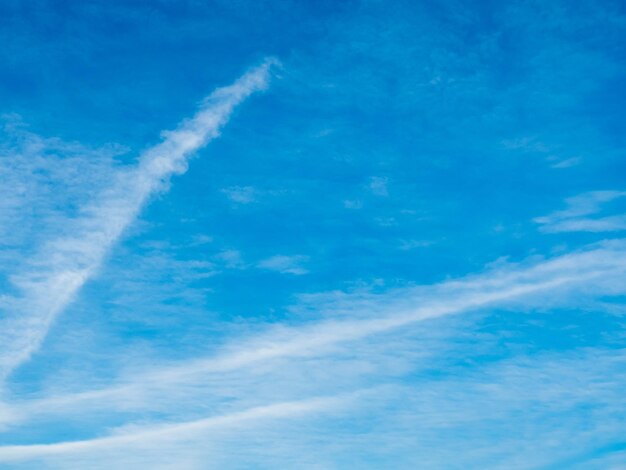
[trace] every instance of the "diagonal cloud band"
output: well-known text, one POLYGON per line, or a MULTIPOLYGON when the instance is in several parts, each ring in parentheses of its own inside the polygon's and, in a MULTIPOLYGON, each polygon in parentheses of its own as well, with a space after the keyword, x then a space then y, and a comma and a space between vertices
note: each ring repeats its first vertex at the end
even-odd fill
POLYGON ((336 318, 305 325, 280 328, 247 340, 234 342, 233 346, 211 357, 198 358, 175 365, 157 367, 100 389, 14 402, 4 418, 0 412, 0 424, 13 425, 41 416, 80 410, 83 415, 96 408, 128 412, 157 408, 163 412, 163 397, 174 396, 179 398, 186 393, 194 394, 197 390, 194 384, 203 389, 210 374, 220 377, 230 371, 245 370, 260 363, 283 359, 298 360, 307 357, 325 355, 338 345, 363 340, 368 337, 401 329, 425 320, 487 308, 514 306, 522 310, 552 306, 579 304, 583 300, 626 292, 626 240, 612 240, 588 247, 583 251, 564 255, 529 265, 510 265, 494 268, 484 273, 435 285, 401 289, 382 295, 376 295, 363 299, 350 299, 339 309, 353 312, 347 319, 345 313, 336 318))
POLYGON ((154 426, 148 425, 128 433, 117 434, 80 441, 72 441, 51 444, 0 446, 0 462, 7 462, 51 457, 69 454, 101 452, 126 446, 148 445, 157 448, 168 441, 185 440, 192 439, 194 435, 216 429, 242 424, 249 426, 258 421, 295 418, 301 415, 333 409, 343 404, 359 393, 343 396, 318 397, 295 401, 269 404, 227 414, 209 417, 187 422, 154 426))
POLYGON ((96 202, 83 208, 79 217, 71 222, 65 232, 43 246, 37 255, 27 263, 27 269, 10 279, 17 292, 13 297, 1 299, 4 311, 0 320, 0 380, 4 381, 11 372, 28 360, 40 346, 55 319, 67 306, 81 287, 93 276, 108 252, 136 217, 151 195, 165 189, 167 180, 173 175, 185 173, 189 156, 218 136, 221 128, 227 123, 235 107, 253 93, 267 87, 271 67, 278 62, 270 57, 257 67, 250 70, 229 86, 218 89, 205 99, 197 113, 191 118, 182 122, 176 130, 163 133, 163 141, 144 152, 135 168, 122 174, 96 202))

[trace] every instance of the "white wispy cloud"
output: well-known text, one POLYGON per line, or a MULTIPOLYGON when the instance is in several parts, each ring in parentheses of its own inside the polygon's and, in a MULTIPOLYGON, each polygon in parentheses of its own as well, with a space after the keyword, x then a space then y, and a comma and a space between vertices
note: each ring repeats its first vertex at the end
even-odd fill
POLYGON ((56 457, 68 454, 90 453, 93 459, 95 453, 104 456, 100 453, 131 446, 135 448, 140 447, 145 451, 151 449, 155 451, 165 443, 173 441, 186 441, 201 433, 205 433, 213 429, 221 429, 243 424, 253 426, 257 421, 294 418, 304 414, 327 410, 345 403, 347 397, 318 397, 297 401, 277 403, 253 408, 224 415, 213 416, 193 421, 171 424, 161 424, 142 426, 133 426, 129 428, 117 430, 114 435, 86 440, 50 444, 28 445, 0 446, 0 461, 5 463, 26 460, 35 460, 48 457, 56 457))
POLYGON ((380 196, 388 196, 388 178, 384 177, 370 177, 369 187, 370 191, 375 195, 380 196))
POLYGON ((626 191, 591 191, 566 199, 567 208, 542 217, 536 217, 533 221, 541 225, 540 230, 547 233, 566 232, 606 232, 626 230, 626 215, 622 214, 599 217, 591 217, 600 212, 605 204, 626 196, 626 191))
POLYGON ((260 66, 249 71, 231 85, 218 89, 204 100, 198 112, 190 119, 183 121, 176 130, 163 132, 163 141, 142 154, 136 167, 119 173, 105 190, 88 205, 81 207, 77 216, 53 238, 46 241, 21 271, 12 275, 10 279, 19 294, 0 300, 4 313, 0 326, 0 377, 4 378, 32 355, 39 347, 56 316, 66 307, 81 287, 96 271, 111 247, 134 220, 151 195, 165 189, 170 176, 186 172, 188 158, 206 143, 218 136, 221 127, 225 125, 235 107, 255 91, 266 88, 271 66, 277 62, 269 58, 260 66))
POLYGON ((626 215, 620 215, 618 216, 611 216, 592 219, 593 218, 584 218, 563 220, 548 226, 542 227, 542 231, 547 232, 613 232, 626 230, 626 215))
POLYGON ((242 255, 240 251, 232 249, 228 249, 220 252, 216 254, 214 258, 220 262, 223 263, 226 268, 241 268, 245 267, 242 255))
POLYGON ((344 200, 343 203, 344 208, 349 209, 361 209, 363 206, 362 202, 357 200, 344 200))
POLYGON ((287 274, 300 275, 308 273, 308 270, 302 266, 308 259, 308 257, 303 255, 294 255, 290 256, 282 255, 277 255, 260 261, 257 266, 260 268, 287 274))
POLYGON ((221 190, 230 200, 236 203, 243 204, 248 204, 254 202, 256 198, 256 191, 253 187, 249 186, 235 186, 227 188, 221 190))
POLYGON ((551 165, 551 167, 557 169, 561 169, 570 168, 578 165, 581 163, 582 159, 581 157, 571 157, 573 158, 569 158, 555 161, 556 162, 551 165))
POLYGON ((256 337, 235 341, 212 357, 195 359, 173 366, 158 368, 119 380, 117 385, 102 389, 15 403, 4 424, 18 423, 40 415, 84 411, 105 406, 111 410, 141 410, 177 406, 205 388, 209 377, 214 376, 222 381, 230 371, 251 371, 250 367, 268 363, 284 368, 284 360, 323 356, 333 352, 338 347, 407 328, 425 320, 484 309, 509 306, 521 310, 579 305, 586 299, 626 292, 626 285, 623 280, 626 273, 626 241, 621 240, 591 247, 587 250, 536 263, 518 265, 500 264, 487 273, 431 286, 400 289, 381 295, 367 293, 352 295, 330 296, 328 302, 317 303, 316 312, 328 320, 291 327, 283 325, 256 337))
POLYGON ((100 148, 92 149, 75 142, 65 142, 57 138, 44 138, 29 131, 18 116, 4 116, 4 125, 0 132, 2 139, 0 146, 0 236, 2 243, 0 254, 0 273, 4 276, 10 275, 19 261, 32 247, 45 241, 51 233, 62 231, 66 226, 68 213, 73 216, 83 202, 97 196, 118 173, 121 166, 118 160, 127 151, 123 147, 109 144, 100 148), (18 251, 21 256, 14 256, 18 251))
POLYGON ((402 240, 399 247, 400 250, 411 250, 417 248, 423 248, 431 246, 436 242, 429 240, 402 240))

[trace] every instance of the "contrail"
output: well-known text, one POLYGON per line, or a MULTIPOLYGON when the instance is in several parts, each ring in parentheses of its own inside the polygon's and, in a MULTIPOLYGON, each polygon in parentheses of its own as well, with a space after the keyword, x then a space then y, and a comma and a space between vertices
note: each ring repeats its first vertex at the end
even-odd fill
POLYGON ((0 298, 3 313, 0 322, 0 379, 3 383, 11 372, 28 360, 40 346, 55 319, 68 305, 82 286, 92 277, 111 248, 136 217, 151 196, 165 189, 167 181, 172 175, 185 173, 189 156, 218 136, 220 130, 228 121, 234 108, 254 92, 266 88, 269 81, 271 67, 278 62, 274 59, 266 59, 261 65, 250 70, 229 86, 217 89, 204 100, 200 108, 192 118, 183 121, 176 130, 163 133, 163 141, 142 153, 136 167, 121 174, 95 202, 83 208, 79 217, 73 220, 65 233, 45 244, 34 258, 27 262, 28 268, 10 279, 18 295, 0 298))
POLYGON ((68 454, 100 452, 107 451, 124 446, 136 446, 146 445, 156 447, 168 441, 188 440, 198 433, 240 424, 253 425, 256 421, 266 420, 295 418, 302 415, 331 409, 338 406, 352 398, 358 396, 358 391, 351 394, 323 397, 316 397, 295 401, 283 402, 260 406, 223 415, 212 416, 192 421, 162 425, 153 425, 145 426, 132 433, 117 434, 86 440, 62 442, 50 444, 41 444, 0 446, 0 462, 7 462, 61 456, 68 454))

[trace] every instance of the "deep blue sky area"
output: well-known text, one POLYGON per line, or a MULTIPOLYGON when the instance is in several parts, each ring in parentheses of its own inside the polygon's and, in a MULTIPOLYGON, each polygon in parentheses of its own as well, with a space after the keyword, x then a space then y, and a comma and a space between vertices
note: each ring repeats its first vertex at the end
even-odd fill
POLYGON ((626 3, 619 1, 472 1, 454 0, 268 1, 108 1, 0 0, 0 445, 1 469, 147 468, 206 469, 274 468, 617 469, 625 465, 623 408, 626 293, 626 3))

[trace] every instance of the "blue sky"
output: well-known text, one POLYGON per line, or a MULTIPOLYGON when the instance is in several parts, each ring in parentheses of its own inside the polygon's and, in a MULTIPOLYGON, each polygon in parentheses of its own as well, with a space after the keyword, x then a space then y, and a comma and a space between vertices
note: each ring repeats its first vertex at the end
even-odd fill
POLYGON ((150 1, 2 1, 0 10, 0 467, 9 469, 138 468, 178 469, 369 468, 619 469, 626 465, 623 391, 626 386, 626 121, 622 115, 626 104, 626 10, 620 1, 150 1))

